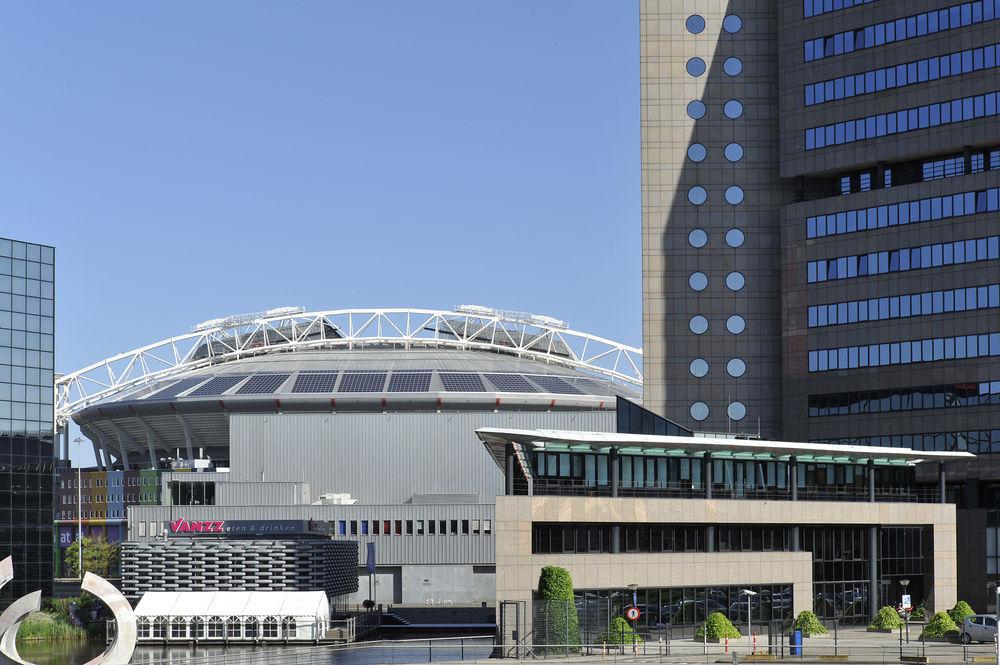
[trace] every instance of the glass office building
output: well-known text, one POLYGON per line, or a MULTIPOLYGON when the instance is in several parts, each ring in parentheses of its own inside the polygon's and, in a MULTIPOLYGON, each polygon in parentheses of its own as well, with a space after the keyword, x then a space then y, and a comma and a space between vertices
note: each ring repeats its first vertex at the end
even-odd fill
POLYGON ((51 596, 53 573, 53 537, 52 532, 54 447, 53 399, 54 361, 54 248, 47 246, 0 238, 0 517, 0 556, 13 556, 15 579, 0 592, 0 605, 5 605, 24 594, 40 589, 45 597, 51 596))

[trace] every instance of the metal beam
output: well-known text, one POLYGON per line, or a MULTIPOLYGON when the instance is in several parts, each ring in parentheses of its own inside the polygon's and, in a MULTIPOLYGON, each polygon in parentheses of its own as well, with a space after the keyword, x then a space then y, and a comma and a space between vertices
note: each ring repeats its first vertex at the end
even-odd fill
MULTIPOLYGON (((124 470, 129 470, 131 469, 126 446, 119 440, 116 445, 119 451, 119 460, 122 464, 124 470)), ((99 430, 95 429, 96 434, 102 442, 102 447, 107 451, 110 447, 110 442, 104 433, 99 430)))
POLYGON ((187 455, 189 460, 195 459, 193 451, 193 444, 198 446, 200 448, 205 448, 204 444, 194 432, 190 426, 180 413, 177 413, 177 418, 181 425, 184 431, 187 455))
POLYGON ((97 467, 101 470, 108 470, 101 456, 103 445, 95 432, 88 427, 81 425, 80 428, 81 433, 91 441, 93 448, 97 467))

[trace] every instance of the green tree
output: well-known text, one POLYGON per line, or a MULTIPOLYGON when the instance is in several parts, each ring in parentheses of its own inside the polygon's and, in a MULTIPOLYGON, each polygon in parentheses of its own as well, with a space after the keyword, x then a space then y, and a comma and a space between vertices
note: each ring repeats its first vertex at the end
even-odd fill
POLYGON ((975 613, 971 607, 966 601, 960 600, 956 604, 952 609, 948 611, 948 614, 951 619, 956 625, 961 626, 966 618, 975 614, 975 613))
MULTIPOLYGON (((84 572, 90 572, 103 577, 108 577, 119 569, 120 553, 120 545, 108 543, 102 536, 89 537, 83 537, 83 566, 84 572)), ((64 553, 64 569, 68 577, 81 577, 79 566, 79 555, 80 541, 78 540, 69 546, 64 553)))
POLYGON ((695 634, 695 639, 725 639, 723 638, 735 639, 741 637, 741 633, 723 613, 717 611, 710 614, 704 623, 699 626, 695 634))
POLYGON ((534 621, 535 645, 566 645, 555 647, 542 647, 535 650, 545 654, 572 653, 579 651, 580 638, 579 623, 574 597, 572 579, 570 574, 566 569, 555 566, 547 566, 542 568, 538 584, 538 598, 534 621))
POLYGON ((791 626, 793 630, 797 629, 802 631, 803 635, 818 635, 827 633, 828 631, 813 612, 804 609, 797 617, 794 621, 791 626))
POLYGON ((958 635, 959 629, 947 612, 938 612, 928 621, 920 637, 935 638, 953 637, 958 635))
POLYGON ((894 630, 900 627, 903 622, 894 608, 887 606, 881 608, 877 613, 868 627, 868 631, 879 631, 894 630))

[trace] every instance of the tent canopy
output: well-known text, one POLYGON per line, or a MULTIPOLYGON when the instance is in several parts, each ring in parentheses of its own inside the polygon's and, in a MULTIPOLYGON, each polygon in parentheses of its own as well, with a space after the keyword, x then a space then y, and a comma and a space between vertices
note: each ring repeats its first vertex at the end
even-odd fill
POLYGON ((136 617, 184 616, 191 617, 229 616, 282 617, 316 617, 326 620, 331 612, 326 594, 321 591, 297 591, 289 592, 279 591, 257 592, 151 592, 144 593, 135 610, 136 617))

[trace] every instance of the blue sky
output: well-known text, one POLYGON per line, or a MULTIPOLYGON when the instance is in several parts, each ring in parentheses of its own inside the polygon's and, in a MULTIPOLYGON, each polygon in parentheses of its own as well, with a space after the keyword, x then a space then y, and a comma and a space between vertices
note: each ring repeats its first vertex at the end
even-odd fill
POLYGON ((199 320, 293 304, 315 309, 381 306, 449 307, 466 302, 550 314, 586 331, 639 345, 641 337, 638 9, 635 0, 497 2, 401 2, 5 3, 0 18, 0 235, 57 246, 57 369, 67 372, 123 350, 186 331, 199 320))

